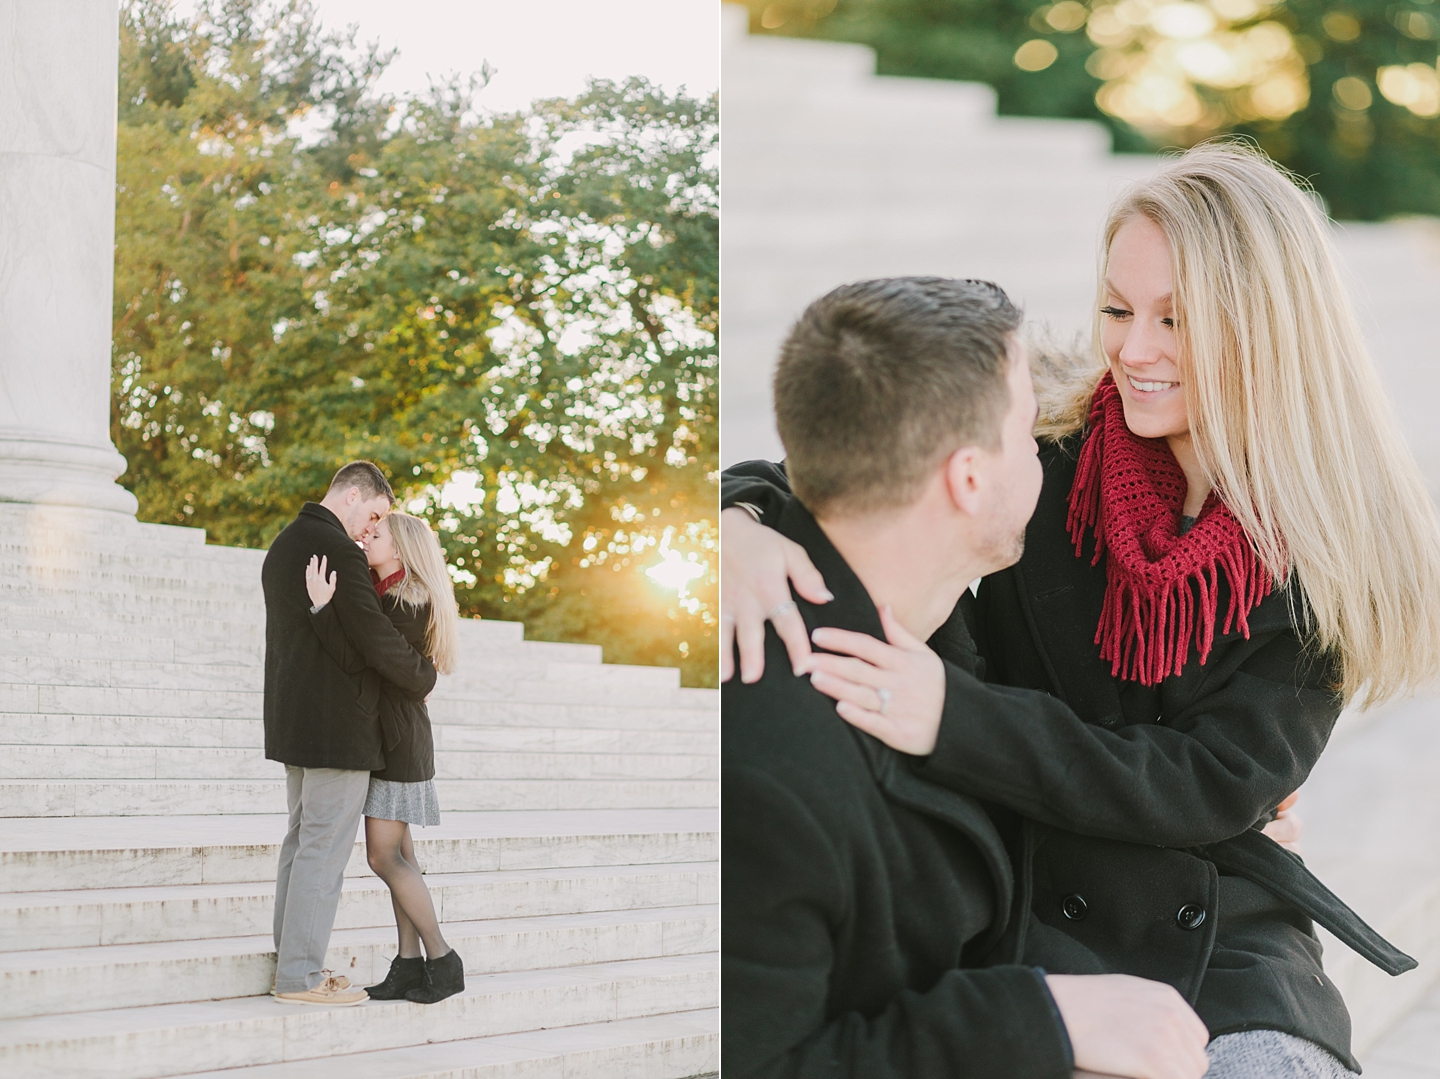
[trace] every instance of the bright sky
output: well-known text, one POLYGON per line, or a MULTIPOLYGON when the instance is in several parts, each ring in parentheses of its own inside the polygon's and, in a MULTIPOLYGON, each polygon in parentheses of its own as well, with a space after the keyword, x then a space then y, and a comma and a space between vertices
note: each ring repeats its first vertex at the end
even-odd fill
POLYGON ((503 111, 519 108, 538 98, 580 93, 589 74, 614 79, 641 74, 673 91, 684 84, 692 94, 707 94, 719 88, 719 3, 712 0, 351 0, 313 0, 323 23, 330 28, 358 25, 358 40, 399 48, 379 87, 395 94, 427 87, 427 75, 470 74, 487 60, 497 73, 477 101, 479 107, 503 111))

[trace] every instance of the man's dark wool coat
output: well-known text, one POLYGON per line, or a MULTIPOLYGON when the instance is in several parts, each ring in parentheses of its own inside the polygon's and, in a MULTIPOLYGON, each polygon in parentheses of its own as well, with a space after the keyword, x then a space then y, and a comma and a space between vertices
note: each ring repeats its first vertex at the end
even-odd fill
POLYGON ((415 700, 422 700, 435 685, 434 665, 415 651, 383 611, 371 581, 365 555, 332 512, 317 503, 306 503, 295 520, 276 537, 263 562, 262 581, 266 606, 266 638, 264 712, 266 758, 296 766, 370 771, 385 766, 378 706, 383 682, 415 700), (365 673, 350 674, 328 653, 311 623, 304 570, 313 555, 327 556, 329 569, 337 574, 337 588, 331 603, 366 665, 365 673))
MULTIPOLYGON (((1004 843, 980 804, 969 797, 917 778, 910 759, 843 723, 830 700, 792 673, 774 630, 767 637, 765 675, 752 686, 731 680, 722 690, 722 1047, 726 1079, 814 1076, 860 1079, 1069 1079, 1070 1044, 1040 971, 1021 964, 974 968, 1003 930, 1013 904, 1013 876, 1004 843)), ((779 530, 806 547, 837 599, 822 607, 800 604, 808 627, 837 626, 883 637, 877 612, 864 589, 803 507, 794 501, 780 514, 779 530)))
MULTIPOLYGON (((385 767, 372 773, 373 777, 393 782, 414 783, 432 779, 435 774, 433 736, 426 703, 409 698, 387 683, 382 687, 379 708, 385 755, 385 767)), ((332 602, 311 616, 316 631, 327 649, 347 673, 360 674, 367 668, 365 661, 346 634, 332 602)), ((409 606, 400 604, 393 590, 380 598, 382 609, 418 655, 423 655, 431 607, 427 605, 409 606)))
MULTIPOLYGON (((1044 483, 1019 564, 984 579, 975 604, 965 599, 929 643, 947 662, 947 699, 937 747, 916 774, 988 801, 1018 866, 1018 895, 1033 917, 1012 919, 1010 936, 994 954, 1066 973, 1124 972, 1173 984, 1193 1005, 1213 1035, 1254 1028, 1283 1030, 1322 1045, 1353 1068, 1349 1017, 1343 1000, 1322 969, 1312 918, 1392 975, 1414 967, 1312 876, 1301 860, 1259 832, 1280 801, 1302 784, 1322 751, 1339 712, 1331 663, 1302 649, 1285 591, 1271 595, 1249 614, 1250 636, 1219 633, 1203 667, 1193 652, 1180 675, 1151 688, 1113 678, 1094 641, 1105 587, 1104 565, 1091 566, 1091 540, 1078 558, 1064 523, 1077 446, 1043 446, 1044 483), (975 662, 977 643, 988 685, 978 682, 963 668, 975 662)), ((768 525, 789 494, 783 468, 759 461, 728 470, 723 499, 761 505, 768 525)))

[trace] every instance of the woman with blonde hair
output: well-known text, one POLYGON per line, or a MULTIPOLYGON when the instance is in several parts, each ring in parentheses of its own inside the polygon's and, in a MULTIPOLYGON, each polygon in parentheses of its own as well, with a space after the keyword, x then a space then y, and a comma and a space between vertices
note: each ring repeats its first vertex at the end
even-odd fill
MULTIPOLYGON (((1189 999, 1212 1033, 1210 1079, 1343 1076, 1358 1068, 1349 1047, 1349 1012, 1323 970, 1312 919, 1393 975, 1412 966, 1263 832, 1318 760, 1343 705, 1372 706, 1432 681, 1440 670, 1440 526, 1415 462, 1403 443, 1340 282, 1324 217, 1295 181, 1258 152, 1237 144, 1205 144, 1170 161, 1115 202, 1104 231, 1093 362, 1047 355, 1036 366, 1043 487, 1018 563, 987 578, 927 646, 887 622, 888 641, 822 629, 812 656, 785 577, 812 604, 828 598, 809 560, 735 508, 725 510, 726 629, 738 638, 743 681, 758 678, 765 618, 844 719, 884 740, 913 716, 938 732, 916 770, 1015 812, 1018 886, 1029 901, 1029 928, 1020 930, 1016 952, 1056 973, 1122 972, 1167 980, 1189 999), (977 646, 988 682, 1014 688, 965 689, 977 646)), ((723 503, 765 520, 788 494, 782 468, 750 463, 727 472, 723 503)))
MULTIPOLYGON (((390 889, 400 945, 385 980, 366 989, 371 1000, 406 999, 419 1003, 433 1003, 464 990, 463 964, 458 954, 445 942, 413 850, 410 825, 429 826, 439 824, 432 731, 426 706, 378 685, 379 713, 385 740, 386 768, 373 773, 364 810, 368 864, 390 889)), ((429 657, 440 674, 455 671, 458 647, 458 610, 439 540, 425 521, 396 510, 379 521, 365 551, 383 609, 417 652, 429 657)), ((345 628, 330 602, 336 588, 336 574, 328 573, 325 558, 317 558, 307 568, 306 583, 312 602, 312 621, 326 649, 350 673, 365 671, 365 664, 345 634, 345 628)))

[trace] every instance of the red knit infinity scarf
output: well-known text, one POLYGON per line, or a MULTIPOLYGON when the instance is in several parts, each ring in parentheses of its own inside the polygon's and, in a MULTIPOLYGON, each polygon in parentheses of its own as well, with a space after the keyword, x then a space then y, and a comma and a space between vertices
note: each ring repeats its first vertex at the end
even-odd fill
POLYGON ((383 597, 390 589, 404 580, 406 576, 406 571, 403 567, 381 580, 372 568, 371 577, 378 595, 383 597))
POLYGON ((1067 525, 1079 557, 1085 530, 1092 527, 1096 542, 1092 566, 1107 554, 1105 601, 1095 638, 1102 658, 1112 663, 1112 676, 1153 686, 1171 674, 1178 676, 1194 640, 1203 666, 1212 648, 1217 613, 1219 573, 1222 569, 1229 587, 1229 601, 1222 633, 1237 627, 1248 638, 1248 614, 1271 590, 1272 582, 1239 523, 1213 491, 1188 534, 1180 535, 1179 522, 1187 488, 1187 479, 1164 439, 1136 437, 1126 426, 1120 392, 1108 372, 1094 391, 1085 439, 1070 495, 1067 525))

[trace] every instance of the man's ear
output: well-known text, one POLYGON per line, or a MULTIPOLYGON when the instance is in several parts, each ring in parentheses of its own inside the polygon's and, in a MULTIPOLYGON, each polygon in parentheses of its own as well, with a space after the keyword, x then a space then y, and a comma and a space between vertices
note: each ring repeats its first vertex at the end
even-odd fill
POLYGON ((964 446, 952 453, 945 461, 944 470, 947 491, 953 506, 968 516, 975 516, 981 513, 984 487, 988 477, 983 453, 976 446, 964 446))

